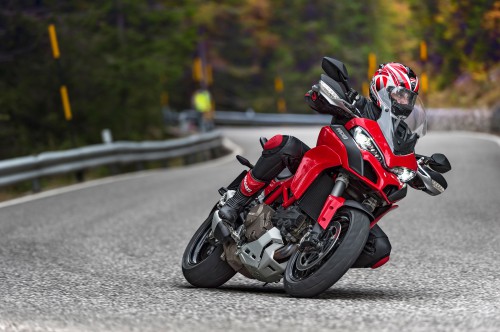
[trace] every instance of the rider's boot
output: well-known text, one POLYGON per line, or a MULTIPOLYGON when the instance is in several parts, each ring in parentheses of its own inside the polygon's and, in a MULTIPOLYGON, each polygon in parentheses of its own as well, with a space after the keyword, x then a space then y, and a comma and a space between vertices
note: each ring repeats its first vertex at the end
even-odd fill
POLYGON ((219 233, 218 240, 222 242, 227 242, 230 238, 230 233, 226 225, 228 225, 234 228, 237 218, 243 207, 255 197, 265 186, 266 182, 255 179, 250 170, 243 179, 235 194, 222 206, 220 210, 216 212, 222 221, 223 221, 221 227, 223 227, 219 233))

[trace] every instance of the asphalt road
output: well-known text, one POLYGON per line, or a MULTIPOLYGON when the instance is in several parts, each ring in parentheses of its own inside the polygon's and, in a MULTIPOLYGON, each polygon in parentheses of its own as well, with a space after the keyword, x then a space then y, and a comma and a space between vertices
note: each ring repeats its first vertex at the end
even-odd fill
MULTIPOLYGON (((242 170, 236 161, 225 159, 184 168, 154 171, 90 183, 59 192, 44 193, 40 198, 17 203, 0 203, 0 330, 17 331, 307 331, 500 331, 500 144, 480 135, 461 133, 430 133, 417 145, 417 153, 443 152, 449 157, 454 169, 446 175, 450 188, 438 198, 414 191, 380 223, 392 242, 393 248, 390 262, 378 270, 352 269, 333 287, 316 299, 293 299, 284 292, 281 283, 267 285, 237 276, 221 288, 212 290, 192 288, 183 278, 180 266, 181 257, 185 246, 218 197, 217 189, 231 180, 242 170)), ((227 136, 243 149, 243 154, 255 162, 261 151, 257 139, 260 135, 271 137, 274 133, 293 134, 313 146, 318 128, 226 129, 227 136)))

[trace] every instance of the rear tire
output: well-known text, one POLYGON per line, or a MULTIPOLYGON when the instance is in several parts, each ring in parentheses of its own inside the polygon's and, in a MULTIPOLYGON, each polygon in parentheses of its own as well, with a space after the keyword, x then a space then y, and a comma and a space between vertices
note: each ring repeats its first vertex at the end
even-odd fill
MULTIPOLYGON (((296 252, 289 261, 286 268, 284 278, 284 287, 286 292, 292 296, 297 297, 313 297, 318 295, 328 289, 340 279, 354 263, 362 251, 368 238, 370 221, 366 214, 358 210, 346 208, 340 211, 334 218, 328 227, 333 227, 334 224, 341 225, 341 230, 337 241, 331 250, 321 259, 312 260, 311 266, 308 270, 304 268, 304 263, 308 261, 305 255, 309 254, 300 251, 296 252), (335 224, 334 221, 340 221, 335 224)), ((332 238, 324 238, 325 243, 332 238)))
POLYGON ((229 264, 220 258, 223 252, 223 245, 215 239, 209 237, 211 230, 212 218, 217 208, 214 207, 208 217, 194 234, 184 252, 182 262, 182 271, 185 278, 190 284, 196 287, 213 288, 220 286, 232 278, 236 273, 229 264))

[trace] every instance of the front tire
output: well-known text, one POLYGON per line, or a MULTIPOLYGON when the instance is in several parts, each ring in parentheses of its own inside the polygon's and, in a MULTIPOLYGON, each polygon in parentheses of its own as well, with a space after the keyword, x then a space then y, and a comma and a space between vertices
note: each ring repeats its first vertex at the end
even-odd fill
POLYGON ((370 222, 368 216, 364 213, 355 209, 345 208, 340 211, 334 218, 326 230, 323 232, 321 240, 324 244, 322 248, 316 252, 305 252, 299 251, 294 254, 289 261, 286 268, 284 278, 284 287, 286 292, 292 296, 297 297, 313 297, 318 295, 328 289, 340 279, 354 263, 362 251, 368 238, 370 222), (326 252, 321 252, 321 250, 329 250, 326 252))
POLYGON ((185 278, 190 284, 196 287, 211 288, 219 287, 233 277, 236 272, 229 264, 220 258, 223 252, 223 245, 212 237, 210 236, 211 230, 212 217, 216 210, 216 207, 214 207, 208 217, 194 234, 184 252, 182 262, 182 271, 185 278))

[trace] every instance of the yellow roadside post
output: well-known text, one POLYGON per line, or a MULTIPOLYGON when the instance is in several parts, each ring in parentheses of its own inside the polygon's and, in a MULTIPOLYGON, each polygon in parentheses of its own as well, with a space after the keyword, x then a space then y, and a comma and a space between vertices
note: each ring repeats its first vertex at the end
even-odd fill
POLYGON ((281 77, 277 76, 274 81, 275 90, 278 94, 277 107, 279 113, 286 113, 286 102, 283 96, 284 87, 284 83, 281 77))
POLYGON ((372 79, 371 78, 376 69, 376 63, 377 61, 375 53, 371 52, 370 52, 368 56, 368 65, 369 63, 368 70, 368 74, 367 72, 368 79, 372 79))
POLYGON ((196 57, 193 61, 193 66, 192 70, 193 80, 197 82, 202 82, 203 80, 203 75, 202 62, 200 57, 196 57))
POLYGON ((54 24, 50 24, 48 28, 53 54, 54 59, 59 59, 60 55, 56 32, 54 24))
POLYGON ((63 106, 65 117, 65 118, 67 121, 71 121, 72 120, 72 116, 70 104, 68 95, 67 88, 64 84, 60 88, 60 92, 63 106))
POLYGON ((428 53, 427 44, 423 39, 420 43, 420 58, 422 65, 422 72, 420 76, 420 83, 421 89, 424 94, 427 93, 427 92, 429 88, 428 83, 428 79, 427 75, 425 71, 428 58, 428 53))
POLYGON ((368 81, 363 82, 362 87, 363 96, 368 97, 369 93, 369 83, 377 67, 377 63, 376 54, 372 52, 370 52, 368 56, 368 68, 367 75, 368 81))
MULTIPOLYGON (((72 144, 76 147, 76 140, 75 129, 73 126, 72 121, 73 117, 71 109, 68 91, 67 87, 64 83, 60 63, 60 52, 55 25, 51 23, 48 27, 48 31, 52 50, 53 57, 56 62, 57 70, 60 82, 60 92, 61 100, 63 108, 64 116, 68 124, 69 133, 72 144)), ((84 170, 77 170, 75 173, 75 177, 78 182, 84 181, 84 170)))
POLYGON ((193 96, 194 107, 202 115, 202 122, 199 126, 204 130, 211 130, 213 127, 213 123, 215 108, 215 103, 208 89, 213 83, 213 74, 211 65, 203 58, 198 55, 193 61, 192 72, 193 80, 200 84, 200 90, 196 91, 193 96))
POLYGON ((428 86, 428 78, 426 73, 425 72, 421 72, 423 73, 420 76, 420 82, 422 90, 425 94, 427 92, 429 87, 428 86))
POLYGON ((367 97, 369 94, 369 83, 365 81, 365 82, 362 83, 362 92, 365 97, 367 97))
POLYGON ((427 45, 425 41, 421 41, 420 44, 420 58, 422 62, 426 62, 428 57, 427 49, 427 45))
MULTIPOLYGON (((51 44, 53 56, 56 61, 58 67, 58 71, 60 72, 59 61, 60 57, 60 53, 59 46, 57 38, 56 29, 54 24, 50 24, 48 27, 49 36, 51 44)), ((61 99, 64 113, 66 121, 71 121, 73 117, 72 115, 70 103, 68 94, 68 90, 66 86, 62 83, 61 83, 60 90, 61 99)), ((61 82, 62 82, 61 74, 60 76, 59 74, 61 82)))

